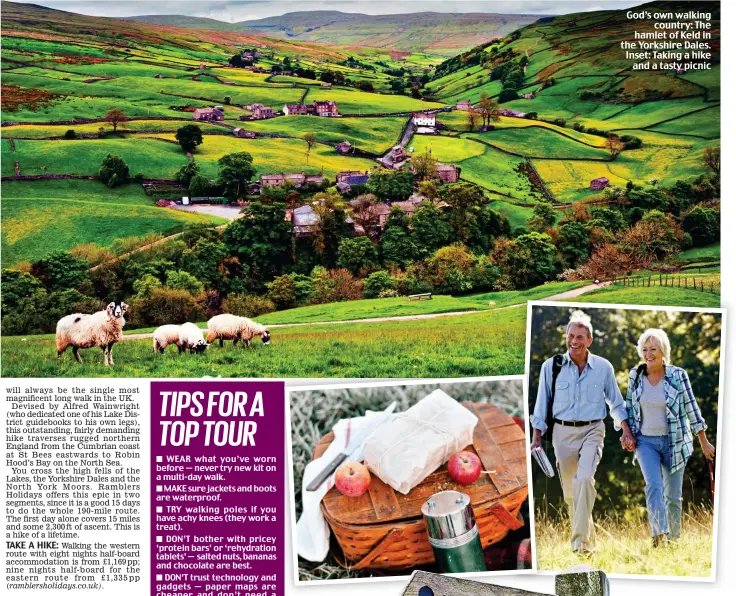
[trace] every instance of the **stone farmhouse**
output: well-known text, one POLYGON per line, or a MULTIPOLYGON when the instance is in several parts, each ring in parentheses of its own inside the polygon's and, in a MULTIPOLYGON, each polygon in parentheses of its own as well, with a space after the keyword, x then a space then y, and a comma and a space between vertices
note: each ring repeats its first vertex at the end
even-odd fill
POLYGON ((365 172, 359 171, 341 171, 336 176, 336 183, 361 184, 367 184, 370 174, 369 170, 365 172))
POLYGON ((600 178, 593 179, 590 183, 590 190, 602 190, 609 186, 609 179, 605 177, 598 177, 600 178))
POLYGON ((456 110, 465 111, 470 111, 473 109, 472 102, 468 100, 462 100, 456 102, 456 110))
POLYGON ((193 113, 193 119, 196 121, 220 121, 224 120, 224 115, 222 106, 216 106, 212 108, 197 108, 193 113))
POLYGON ((525 112, 509 109, 502 109, 498 111, 499 115, 508 117, 525 118, 526 114, 525 112))
POLYGON ((283 108, 283 113, 286 115, 315 115, 323 117, 335 117, 339 116, 339 112, 337 104, 333 101, 314 101, 312 105, 304 104, 285 104, 283 108))
POLYGON ((297 188, 310 184, 321 185, 324 179, 322 174, 310 175, 303 173, 296 173, 262 174, 259 179, 260 187, 268 187, 272 188, 281 186, 288 181, 292 183, 297 188))
POLYGON ((344 141, 338 144, 337 144, 335 148, 337 152, 344 155, 350 153, 352 149, 352 147, 351 143, 347 141, 344 141))
POLYGON ((437 177, 442 181, 446 183, 454 183, 458 181, 459 177, 459 170, 456 166, 451 164, 438 163, 436 164, 437 170, 437 177))
POLYGON ((252 111, 251 119, 256 120, 272 118, 276 115, 272 107, 261 104, 250 104, 247 108, 252 111))
POLYGON ((242 128, 233 128, 233 135, 238 138, 256 138, 256 132, 246 130, 242 128))

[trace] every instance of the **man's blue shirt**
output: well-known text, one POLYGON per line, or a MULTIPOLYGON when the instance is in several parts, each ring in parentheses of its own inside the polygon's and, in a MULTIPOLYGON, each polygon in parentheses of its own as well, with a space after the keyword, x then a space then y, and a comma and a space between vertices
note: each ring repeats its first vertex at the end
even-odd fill
MULTIPOLYGON (((589 421, 605 419, 607 403, 616 429, 620 429, 621 422, 627 419, 627 413, 623 398, 616 382, 613 366, 605 359, 588 352, 588 360, 581 374, 567 352, 564 356, 562 367, 556 381, 555 397, 553 407, 553 418, 565 421, 589 421)), ((530 419, 533 428, 545 433, 547 429, 547 406, 551 392, 553 358, 544 361, 541 370, 537 398, 533 414, 530 419)))

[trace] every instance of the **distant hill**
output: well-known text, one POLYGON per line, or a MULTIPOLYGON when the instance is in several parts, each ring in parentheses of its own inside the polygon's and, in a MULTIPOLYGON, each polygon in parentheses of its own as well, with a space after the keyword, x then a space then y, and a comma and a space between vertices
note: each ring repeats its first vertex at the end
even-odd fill
POLYGON ((388 48, 405 51, 419 51, 448 56, 455 55, 470 48, 505 35, 538 19, 538 15, 521 15, 470 13, 441 13, 429 12, 389 15, 369 15, 336 11, 305 11, 231 24, 210 19, 177 15, 157 15, 128 17, 133 20, 166 25, 238 31, 262 32, 272 37, 339 45, 388 48))

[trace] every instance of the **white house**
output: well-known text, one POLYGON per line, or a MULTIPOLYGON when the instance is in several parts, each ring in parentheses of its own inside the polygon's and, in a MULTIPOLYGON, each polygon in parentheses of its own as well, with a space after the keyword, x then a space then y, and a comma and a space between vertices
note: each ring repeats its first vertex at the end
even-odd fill
POLYGON ((435 127, 436 123, 435 114, 433 113, 422 112, 418 112, 413 114, 413 125, 420 127, 435 127))

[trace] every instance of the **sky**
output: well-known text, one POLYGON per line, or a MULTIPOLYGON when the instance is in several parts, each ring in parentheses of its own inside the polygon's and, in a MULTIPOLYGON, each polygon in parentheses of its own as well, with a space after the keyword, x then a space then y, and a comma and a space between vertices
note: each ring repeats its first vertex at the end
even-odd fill
POLYGON ((14 0, 87 15, 114 17, 175 14, 211 18, 227 22, 235 22, 258 19, 296 11, 337 10, 344 12, 371 14, 392 14, 430 11, 449 13, 468 13, 472 12, 524 14, 557 15, 574 12, 627 8, 643 4, 645 0, 628 1, 624 0, 463 0, 459 1, 445 0, 345 0, 302 0, 295 2, 280 0, 176 0, 129 1, 123 0, 14 0))

